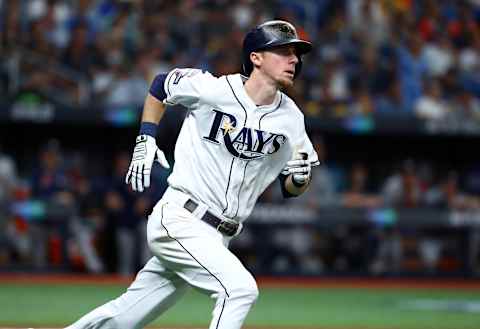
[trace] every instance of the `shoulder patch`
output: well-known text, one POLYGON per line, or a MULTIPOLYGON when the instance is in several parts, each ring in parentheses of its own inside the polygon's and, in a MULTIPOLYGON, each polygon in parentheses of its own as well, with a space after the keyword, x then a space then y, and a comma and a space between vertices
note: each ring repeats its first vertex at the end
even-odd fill
POLYGON ((186 76, 186 72, 179 70, 178 70, 173 73, 173 80, 172 84, 175 85, 177 85, 180 81, 182 78, 186 76))
POLYGON ((172 85, 177 85, 183 77, 192 77, 196 75, 205 73, 206 71, 199 69, 195 69, 188 68, 184 69, 178 69, 174 70, 172 74, 173 80, 172 85))

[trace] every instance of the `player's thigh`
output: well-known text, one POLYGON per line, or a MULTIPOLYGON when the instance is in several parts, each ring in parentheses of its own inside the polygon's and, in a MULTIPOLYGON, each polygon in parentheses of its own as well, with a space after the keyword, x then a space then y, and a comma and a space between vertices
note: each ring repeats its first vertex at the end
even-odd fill
POLYGON ((251 274, 243 265, 236 256, 220 243, 207 237, 200 237, 196 238, 181 240, 176 240, 176 243, 181 244, 183 248, 190 257, 188 264, 177 271, 177 274, 190 284, 208 293, 219 293, 229 295, 240 293, 250 295, 254 295, 258 294, 256 282, 251 274))
POLYGON ((114 307, 115 321, 121 324, 126 324, 130 323, 136 326, 140 323, 145 325, 152 321, 175 303, 178 299, 182 297, 189 288, 185 281, 173 272, 167 269, 154 256, 137 275, 137 276, 125 293, 120 296, 111 303, 114 307))
POLYGON ((157 208, 149 219, 149 243, 152 251, 161 261, 166 266, 191 285, 210 293, 227 292, 235 290, 244 290, 255 294, 257 288, 254 278, 233 253, 226 248, 223 243, 223 236, 209 225, 194 217, 186 210, 174 205, 166 204, 157 208))

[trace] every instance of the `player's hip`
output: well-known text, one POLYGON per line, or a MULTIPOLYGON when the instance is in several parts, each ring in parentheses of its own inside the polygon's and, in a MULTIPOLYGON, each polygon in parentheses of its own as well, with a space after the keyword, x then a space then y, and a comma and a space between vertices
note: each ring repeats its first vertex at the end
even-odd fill
POLYGON ((166 198, 164 197, 157 203, 148 219, 147 234, 148 241, 164 242, 173 239, 184 239, 204 236, 210 239, 216 239, 225 246, 227 244, 222 234, 206 223, 200 220, 196 214, 191 212, 184 207, 185 202, 181 199, 173 199, 170 197, 166 198))

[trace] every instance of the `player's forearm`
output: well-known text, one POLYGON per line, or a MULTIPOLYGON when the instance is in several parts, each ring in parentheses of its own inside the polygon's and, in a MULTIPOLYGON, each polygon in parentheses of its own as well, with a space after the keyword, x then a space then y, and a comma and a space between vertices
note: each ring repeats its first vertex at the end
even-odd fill
POLYGON ((147 122, 158 124, 163 116, 165 111, 165 105, 160 101, 156 98, 150 94, 148 94, 145 100, 143 109, 142 118, 142 123, 147 122))
POLYGON ((310 183, 310 180, 305 184, 301 186, 298 186, 293 183, 292 179, 292 175, 289 175, 286 179, 284 185, 285 183, 285 188, 287 192, 293 195, 299 195, 303 193, 307 190, 310 183))

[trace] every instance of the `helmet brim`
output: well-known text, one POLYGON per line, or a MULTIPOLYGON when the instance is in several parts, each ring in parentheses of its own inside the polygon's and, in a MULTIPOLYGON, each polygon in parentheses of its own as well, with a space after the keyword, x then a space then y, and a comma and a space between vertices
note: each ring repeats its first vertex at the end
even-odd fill
POLYGON ((298 39, 289 39, 291 40, 286 40, 273 42, 269 43, 262 47, 258 49, 257 50, 257 51, 266 50, 278 47, 293 45, 297 51, 297 55, 302 55, 307 53, 311 51, 312 49, 312 45, 310 42, 298 39))

